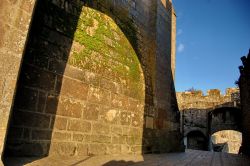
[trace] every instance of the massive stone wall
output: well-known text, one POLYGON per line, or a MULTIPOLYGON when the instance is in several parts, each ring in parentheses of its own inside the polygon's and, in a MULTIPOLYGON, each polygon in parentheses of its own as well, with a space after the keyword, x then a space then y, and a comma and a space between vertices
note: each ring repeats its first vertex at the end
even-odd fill
POLYGON ((79 155, 158 152, 165 152, 181 150, 181 140, 179 130, 179 117, 171 68, 171 53, 172 27, 172 4, 167 1, 164 5, 161 0, 153 1, 114 1, 110 0, 100 1, 76 1, 38 0, 23 60, 23 63, 17 89, 5 151, 6 155, 42 156, 47 155, 79 155))
POLYGON ((17 0, 13 1, 9 0, 1 0, 0 7, 0 156, 2 156, 2 152, 5 139, 6 131, 12 103, 15 90, 16 82, 22 57, 22 53, 24 49, 26 39, 35 1, 29 0, 17 0))
POLYGON ((250 146, 249 142, 250 138, 250 109, 249 105, 250 101, 250 61, 250 49, 248 55, 241 58, 243 64, 244 65, 239 67, 240 71, 239 85, 240 89, 240 94, 242 114, 242 129, 243 127, 242 136, 242 150, 241 148, 242 153, 249 155, 250 155, 250 146))

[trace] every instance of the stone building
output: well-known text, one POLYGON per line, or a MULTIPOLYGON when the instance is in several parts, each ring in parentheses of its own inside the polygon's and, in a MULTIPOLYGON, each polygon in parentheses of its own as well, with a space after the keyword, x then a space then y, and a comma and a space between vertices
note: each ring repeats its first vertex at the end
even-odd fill
POLYGON ((179 115, 174 86, 176 17, 171 2, 166 0, 149 0, 145 1, 127 0, 75 0, 71 1, 63 0, 18 0, 14 1, 2 0, 0 6, 0 129, 0 154, 19 156, 38 156, 59 155, 66 156, 135 153, 169 152, 182 150, 182 143, 180 131, 179 115))

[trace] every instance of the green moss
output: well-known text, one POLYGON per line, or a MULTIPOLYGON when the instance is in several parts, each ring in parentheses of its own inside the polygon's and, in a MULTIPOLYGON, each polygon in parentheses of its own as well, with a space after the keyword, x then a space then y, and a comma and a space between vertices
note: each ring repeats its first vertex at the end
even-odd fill
POLYGON ((85 48, 79 52, 74 52, 70 58, 69 63, 80 68, 92 70, 96 70, 97 67, 105 69, 112 69, 113 72, 130 80, 129 82, 135 82, 130 85, 132 91, 136 91, 141 88, 138 83, 135 83, 140 81, 141 72, 140 67, 140 63, 133 47, 136 43, 136 36, 132 35, 135 33, 132 25, 128 23, 128 25, 123 24, 118 27, 114 21, 103 14, 99 12, 92 9, 85 9, 81 14, 78 24, 77 29, 74 35, 74 40, 84 46, 85 48), (93 31, 91 37, 88 33, 89 28, 93 31), (109 63, 113 60, 120 63, 109 63), (97 57, 94 53, 95 52, 101 57, 97 57), (108 41, 112 41, 111 45, 109 45, 108 41), (115 53, 115 55, 111 55, 111 52, 115 53), (98 25, 95 25, 97 21, 98 25), (96 26, 96 29, 92 28, 96 26))

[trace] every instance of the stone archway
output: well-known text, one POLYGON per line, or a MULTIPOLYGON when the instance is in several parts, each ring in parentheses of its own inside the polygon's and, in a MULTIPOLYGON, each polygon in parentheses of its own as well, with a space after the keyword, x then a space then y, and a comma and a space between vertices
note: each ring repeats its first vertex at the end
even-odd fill
POLYGON ((218 131, 212 134, 211 137, 212 147, 213 151, 219 152, 223 152, 230 153, 238 154, 242 143, 242 133, 238 131, 232 130, 220 130, 222 131, 218 131))
POLYGON ((186 147, 187 149, 202 150, 207 150, 207 138, 203 133, 202 131, 198 130, 193 130, 189 132, 188 132, 186 136, 185 135, 186 141, 186 147))
POLYGON ((225 130, 232 130, 241 131, 241 111, 239 108, 233 107, 219 107, 221 108, 217 108, 209 112, 208 113, 208 131, 209 135, 211 135, 216 132, 218 131, 225 130))
MULTIPOLYGON (((242 131, 241 124, 241 111, 239 108, 235 107, 221 107, 213 110, 208 113, 208 130, 209 146, 209 150, 213 150, 214 148, 212 137, 213 134, 224 130, 232 130, 240 132, 242 131)), ((220 146, 217 147, 221 150, 220 146)), ((229 134, 226 134, 222 133, 222 134, 227 135, 229 134)), ((232 135, 231 133, 230 137, 232 135)), ((237 133, 236 136, 237 138, 237 133)))

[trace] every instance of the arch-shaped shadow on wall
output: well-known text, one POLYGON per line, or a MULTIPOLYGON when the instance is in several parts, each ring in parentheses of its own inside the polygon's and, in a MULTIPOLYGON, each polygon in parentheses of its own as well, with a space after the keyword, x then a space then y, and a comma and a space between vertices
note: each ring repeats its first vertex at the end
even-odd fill
MULTIPOLYGON (((144 56, 138 42, 138 32, 132 21, 127 17, 121 17, 130 13, 124 13, 124 8, 119 9, 105 2, 101 3, 98 1, 87 1, 79 2, 80 6, 74 6, 71 1, 54 1, 60 5, 54 5, 51 1, 38 0, 37 3, 25 52, 24 53, 23 62, 19 78, 17 92, 14 103, 13 114, 10 123, 10 127, 8 131, 7 142, 5 146, 5 156, 15 155, 16 156, 34 156, 43 157, 49 154, 53 130, 56 125, 62 129, 69 124, 62 119, 58 124, 54 124, 56 115, 58 110, 58 96, 61 92, 62 83, 74 39, 74 34, 77 27, 77 22, 80 16, 82 8, 90 7, 107 15, 113 19, 127 38, 137 55, 142 68, 145 81, 145 99, 144 116, 151 111, 154 106, 154 100, 155 94, 153 85, 155 80, 151 77, 155 74, 151 72, 156 69, 148 70, 152 67, 150 61, 156 57, 144 56), (61 25, 66 25, 66 27, 60 26, 61 25)), ((144 139, 150 146, 146 147, 149 152, 156 151, 161 151, 153 144, 158 142, 154 140, 152 136, 151 139, 144 139)), ((170 82, 171 98, 171 107, 176 107, 175 93, 173 89, 173 78, 171 74, 170 82)), ((65 151, 69 151, 70 156, 76 149, 69 144, 63 147, 65 151)), ((178 109, 173 109, 173 119, 178 120, 178 109)), ((64 137, 64 139, 70 139, 67 133, 62 133, 57 137, 64 137)), ((146 138, 145 129, 145 124, 143 130, 143 138, 146 138)), ((166 131, 162 131, 166 139, 168 136, 166 131)), ((150 50, 150 56, 154 55, 157 53, 150 50)), ((142 145, 137 147, 141 148, 144 147, 145 141, 142 145)), ((79 87, 84 93, 84 87, 79 87)), ((160 127, 156 132, 161 133, 160 127)), ((72 90, 69 83, 68 90, 72 90)), ((77 114, 71 112, 70 114, 74 116, 77 114)), ((149 133, 155 135, 154 130, 149 133)), ((167 111, 164 117, 169 116, 167 111)), ((148 29, 149 33, 152 32, 152 29, 148 29)), ((169 145, 168 146, 178 147, 176 145, 169 145)), ((86 124, 81 124, 83 128, 86 124)), ((156 17, 152 14, 152 18, 156 17)), ((73 106, 67 105, 69 108, 73 106)), ((80 91, 78 88, 76 91, 80 91)))
POLYGON ((189 132, 188 132, 185 137, 186 137, 187 141, 187 147, 186 147, 187 149, 202 150, 207 150, 207 142, 208 142, 207 138, 201 130, 193 130, 189 132))

